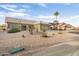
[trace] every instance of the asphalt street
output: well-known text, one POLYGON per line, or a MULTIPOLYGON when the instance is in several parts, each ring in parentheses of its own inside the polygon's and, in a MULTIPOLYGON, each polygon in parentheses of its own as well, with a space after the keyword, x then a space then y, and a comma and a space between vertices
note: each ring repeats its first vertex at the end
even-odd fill
POLYGON ((61 43, 55 46, 51 46, 47 48, 44 50, 31 54, 33 56, 79 56, 79 40, 77 39, 67 42, 61 43))

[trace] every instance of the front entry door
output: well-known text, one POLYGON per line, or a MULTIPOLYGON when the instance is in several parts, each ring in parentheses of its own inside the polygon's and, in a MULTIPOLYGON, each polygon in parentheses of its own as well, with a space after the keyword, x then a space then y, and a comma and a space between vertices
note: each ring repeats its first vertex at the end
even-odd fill
POLYGON ((26 29, 26 25, 22 25, 22 31, 25 31, 26 29))

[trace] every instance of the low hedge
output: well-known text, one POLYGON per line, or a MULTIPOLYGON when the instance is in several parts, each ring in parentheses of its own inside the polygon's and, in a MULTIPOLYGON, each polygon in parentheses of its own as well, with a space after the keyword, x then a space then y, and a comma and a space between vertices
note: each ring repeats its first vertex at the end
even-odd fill
POLYGON ((14 33, 19 32, 21 31, 17 28, 12 28, 14 29, 11 29, 7 32, 10 33, 14 33))

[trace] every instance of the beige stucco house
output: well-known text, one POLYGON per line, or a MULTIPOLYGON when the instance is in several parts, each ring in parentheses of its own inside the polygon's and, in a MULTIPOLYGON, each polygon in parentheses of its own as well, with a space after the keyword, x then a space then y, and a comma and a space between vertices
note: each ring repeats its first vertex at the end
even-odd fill
POLYGON ((19 28, 21 31, 28 30, 30 26, 32 26, 34 30, 39 31, 40 31, 44 30, 43 26, 44 27, 48 27, 47 28, 44 28, 46 29, 49 27, 45 26, 47 25, 41 22, 35 21, 34 21, 26 19, 24 20, 25 19, 20 19, 9 17, 5 17, 5 21, 7 24, 7 28, 8 30, 14 28, 19 28))

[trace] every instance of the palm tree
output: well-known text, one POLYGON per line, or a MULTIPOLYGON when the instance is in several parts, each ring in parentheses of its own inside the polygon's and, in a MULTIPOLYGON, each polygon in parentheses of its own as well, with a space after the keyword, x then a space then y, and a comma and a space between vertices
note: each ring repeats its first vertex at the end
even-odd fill
POLYGON ((54 22, 54 29, 57 30, 57 26, 59 22, 58 22, 57 18, 59 14, 59 12, 57 11, 53 14, 56 16, 56 20, 54 20, 53 24, 54 22))
POLYGON ((56 21, 59 14, 59 12, 57 11, 53 14, 56 16, 56 21))

